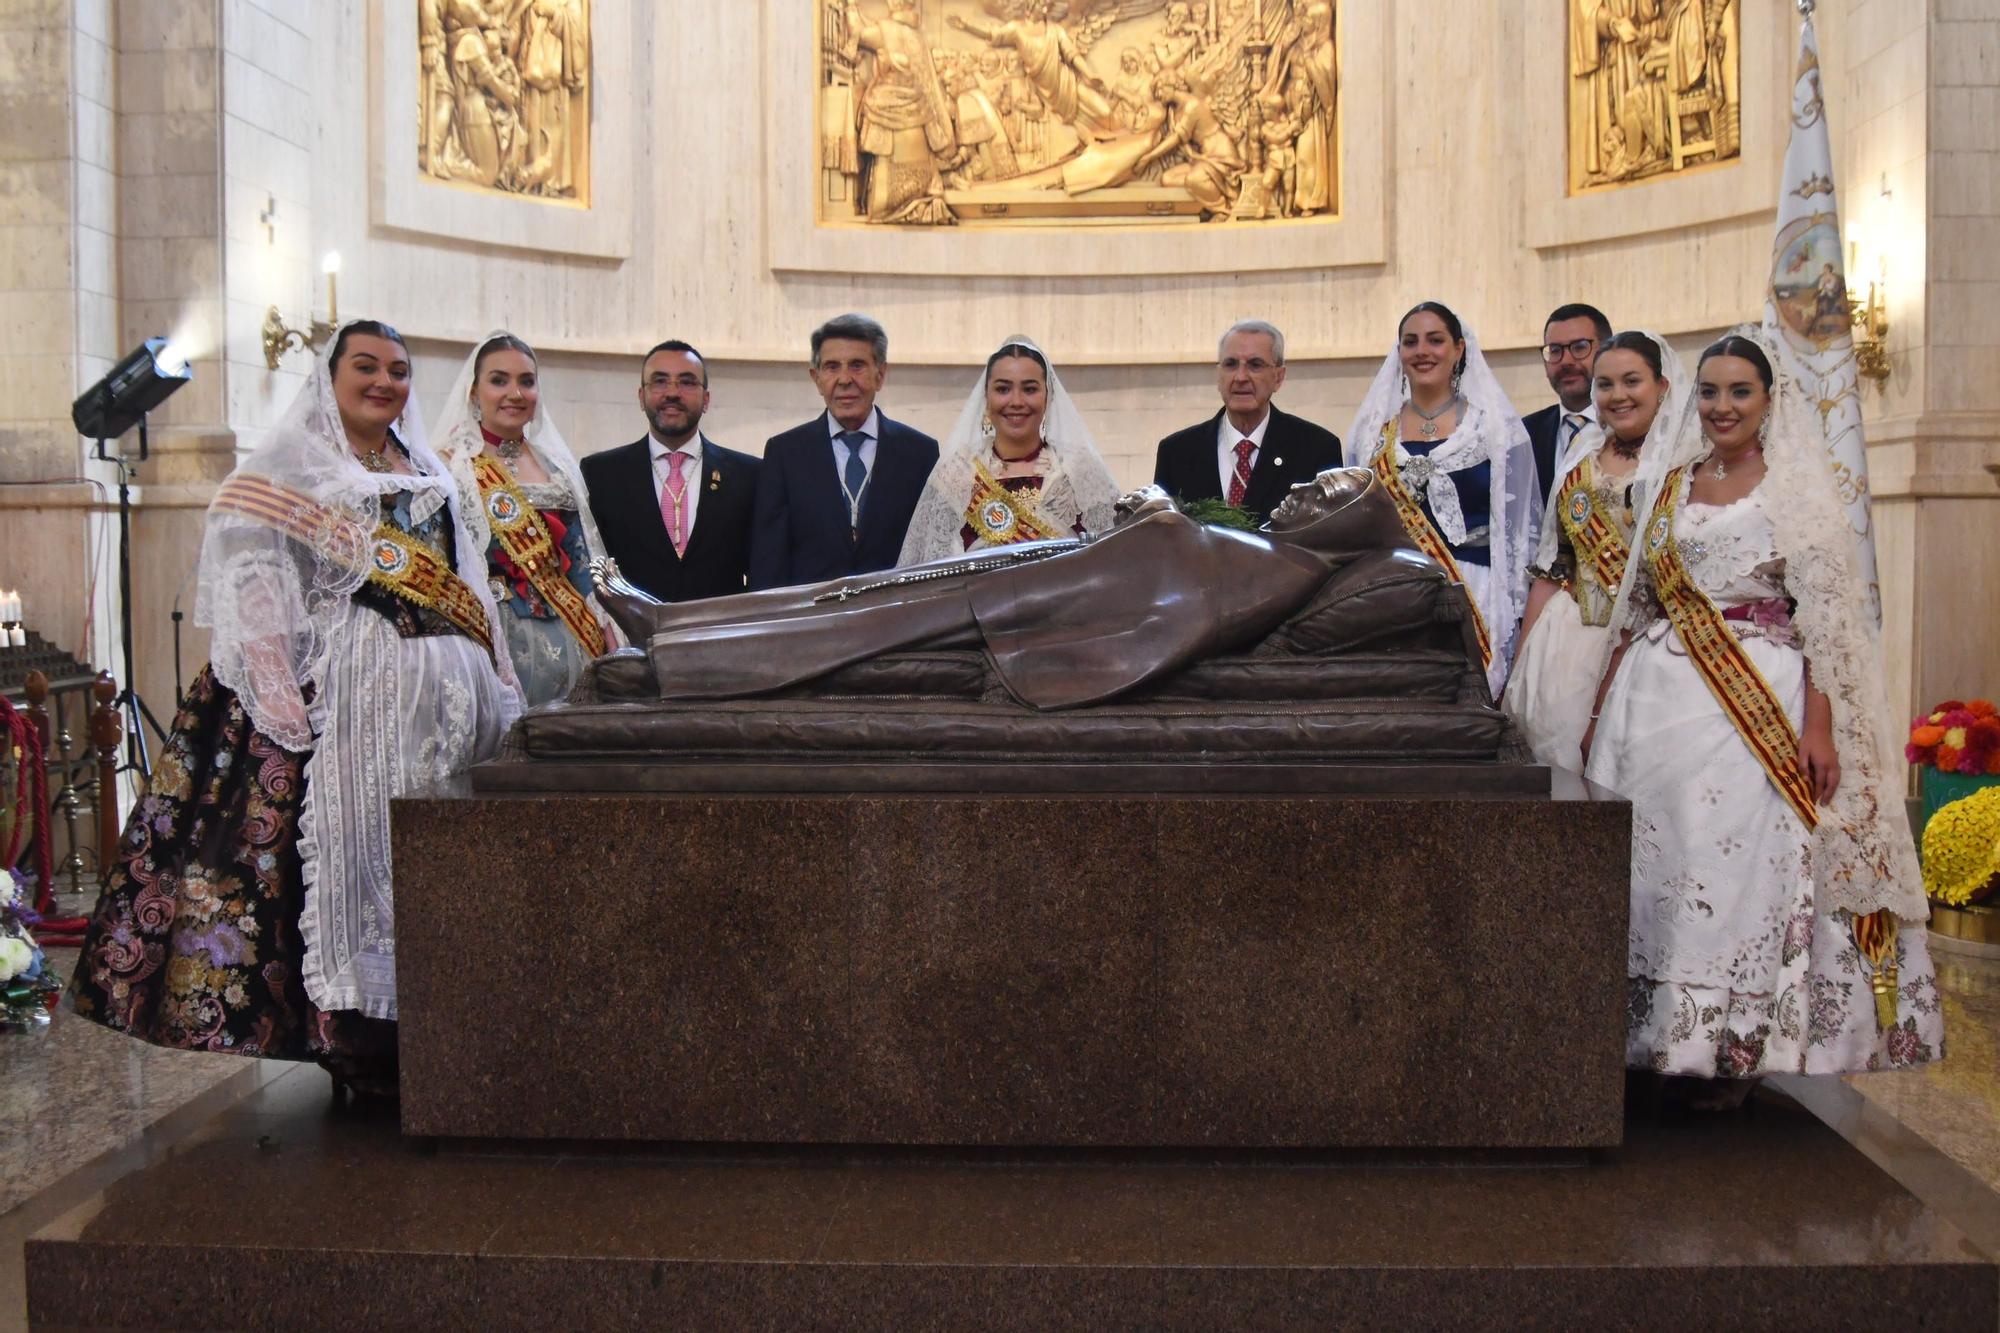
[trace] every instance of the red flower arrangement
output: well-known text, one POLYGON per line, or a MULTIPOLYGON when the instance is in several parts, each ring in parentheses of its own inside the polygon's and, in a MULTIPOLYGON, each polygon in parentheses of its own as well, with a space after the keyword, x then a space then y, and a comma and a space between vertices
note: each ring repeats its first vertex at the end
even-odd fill
POLYGON ((1944 702, 1912 723, 1905 755, 1911 764, 1933 767, 1942 772, 1973 776, 2000 775, 2000 710, 1987 700, 1957 701, 1944 702))

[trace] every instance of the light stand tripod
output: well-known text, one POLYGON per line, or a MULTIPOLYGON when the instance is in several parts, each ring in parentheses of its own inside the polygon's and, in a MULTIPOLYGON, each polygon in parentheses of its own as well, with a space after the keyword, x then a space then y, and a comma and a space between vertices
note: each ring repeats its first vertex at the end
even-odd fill
POLYGON ((120 360, 102 379, 79 395, 72 406, 71 419, 79 436, 96 440, 95 458, 118 467, 119 523, 119 589, 124 673, 116 706, 124 713, 128 755, 125 770, 137 773, 143 781, 151 772, 144 729, 147 725, 163 743, 167 736, 136 691, 133 636, 130 487, 138 463, 146 460, 149 452, 147 414, 193 378, 184 350, 177 350, 166 337, 149 338, 120 360), (137 459, 110 450, 110 442, 122 437, 136 424, 140 432, 137 459))
POLYGON ((127 745, 125 771, 137 773, 142 780, 150 776, 150 757, 142 720, 164 744, 167 735, 135 687, 131 553, 131 509, 130 486, 138 464, 147 460, 149 453, 147 416, 142 412, 138 419, 138 450, 136 459, 110 451, 107 438, 97 438, 95 457, 118 467, 119 526, 119 592, 123 674, 116 706, 124 713, 127 745))

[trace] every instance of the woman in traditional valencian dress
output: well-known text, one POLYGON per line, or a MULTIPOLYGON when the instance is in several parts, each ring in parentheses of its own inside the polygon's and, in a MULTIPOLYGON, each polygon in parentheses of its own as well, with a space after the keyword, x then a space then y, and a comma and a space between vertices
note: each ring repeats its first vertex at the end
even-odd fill
POLYGON ((1883 683, 1879 638, 1813 406, 1790 378, 1774 382, 1771 354, 1750 337, 1729 336, 1706 351, 1699 367, 1694 403, 1671 451, 1643 460, 1639 486, 1648 507, 1612 622, 1621 645, 1605 670, 1597 718, 1584 741, 1587 777, 1631 800, 1634 810, 1627 1060, 1632 1067, 1717 1080, 1699 1104, 1720 1108, 1740 1103, 1756 1076, 1777 1072, 1817 1074, 1913 1066, 1942 1056, 1942 1016, 1923 925, 1927 911, 1903 798, 1902 768, 1883 683))
POLYGON ((607 651, 608 624, 596 604, 589 577, 590 559, 604 552, 575 459, 541 403, 538 361, 528 343, 502 331, 487 338, 468 358, 447 399, 437 433, 438 452, 457 484, 460 510, 475 550, 485 551, 487 584, 498 608, 508 654, 528 706, 566 697, 585 664, 607 651))
POLYGON ((1593 425, 1578 433, 1555 471, 1561 479, 1544 514, 1519 647, 1501 706, 1516 720, 1537 761, 1575 772, 1582 771, 1581 742, 1605 659, 1607 630, 1634 533, 1633 486, 1641 457, 1655 435, 1667 438, 1658 448, 1668 449, 1690 386, 1685 368, 1663 339, 1637 331, 1620 333, 1603 344, 1593 364, 1593 390, 1603 428, 1593 425))
POLYGON ((395 1095, 395 925, 389 841, 389 798, 456 772, 491 754, 520 708, 491 603, 480 552, 464 534, 449 473, 428 446, 411 396, 409 356, 395 330, 370 321, 344 325, 285 417, 221 485, 206 517, 195 619, 212 630, 211 660, 186 695, 90 925, 71 991, 79 1014, 163 1046, 320 1062, 360 1094, 395 1095))
POLYGON ((1082 420, 1041 350, 1023 337, 1006 341, 989 359, 939 457, 911 519, 899 562, 903 567, 979 549, 1107 531, 1112 525, 1120 492, 1082 420))
POLYGON ((1526 590, 1526 567, 1537 546, 1541 503, 1531 445, 1523 423, 1457 315, 1439 303, 1425 302, 1412 309, 1400 323, 1398 338, 1365 397, 1346 441, 1348 465, 1372 467, 1396 505, 1413 540, 1467 589, 1494 698, 1501 696, 1511 663, 1526 590))

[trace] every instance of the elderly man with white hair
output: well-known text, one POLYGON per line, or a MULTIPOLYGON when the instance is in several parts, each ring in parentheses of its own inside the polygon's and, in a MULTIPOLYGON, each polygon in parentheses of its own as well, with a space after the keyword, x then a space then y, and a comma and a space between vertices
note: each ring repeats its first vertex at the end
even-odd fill
POLYGON ((1213 418, 1166 437, 1158 446, 1154 482, 1180 500, 1222 499, 1263 522, 1291 487, 1341 463, 1341 443, 1335 435, 1321 426, 1279 410, 1271 402, 1286 376, 1284 334, 1263 320, 1242 320, 1230 327, 1219 341, 1217 366, 1222 408, 1213 418))

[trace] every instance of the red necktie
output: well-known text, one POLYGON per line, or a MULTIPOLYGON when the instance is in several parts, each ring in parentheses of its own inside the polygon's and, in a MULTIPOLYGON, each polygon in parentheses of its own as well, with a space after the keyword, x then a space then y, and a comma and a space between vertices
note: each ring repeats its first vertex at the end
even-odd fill
POLYGON ((1252 440, 1245 437, 1235 445, 1236 462, 1227 497, 1227 503, 1233 507, 1241 507, 1244 503, 1252 468, 1252 457, 1256 447, 1252 440))

